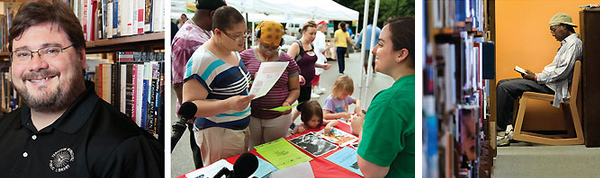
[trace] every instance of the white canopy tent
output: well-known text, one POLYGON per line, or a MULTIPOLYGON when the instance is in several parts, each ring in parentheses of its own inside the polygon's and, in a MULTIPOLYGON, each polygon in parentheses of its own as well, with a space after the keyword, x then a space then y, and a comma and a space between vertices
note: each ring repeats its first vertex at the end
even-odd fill
MULTIPOLYGON (((249 21, 258 22, 264 20, 259 18, 265 17, 269 20, 272 20, 280 22, 297 22, 311 20, 336 20, 347 21, 358 20, 359 12, 348 8, 337 3, 331 0, 305 0, 301 1, 295 0, 226 0, 228 5, 236 8, 242 13, 248 13, 249 21)), ((178 19, 182 13, 186 13, 190 19, 193 13, 186 12, 185 5, 186 1, 194 4, 194 0, 171 0, 171 19, 178 19)))

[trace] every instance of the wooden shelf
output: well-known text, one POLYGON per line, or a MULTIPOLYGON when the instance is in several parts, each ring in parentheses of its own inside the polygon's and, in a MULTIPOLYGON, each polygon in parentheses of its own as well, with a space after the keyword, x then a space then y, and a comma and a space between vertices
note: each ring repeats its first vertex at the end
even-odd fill
POLYGON ((452 28, 435 28, 434 30, 433 28, 433 32, 435 35, 444 34, 452 34, 454 33, 454 29, 452 28))
MULTIPOLYGON (((103 39, 94 41, 90 41, 86 42, 86 53, 99 53, 104 52, 127 51, 150 51, 158 49, 164 49, 165 31, 161 32, 145 34, 130 36, 108 39, 103 39)), ((0 61, 8 61, 1 58, 9 56, 9 51, 0 52, 0 61)))
POLYGON ((156 32, 158 33, 153 33, 122 37, 109 39, 104 39, 93 41, 86 42, 86 53, 99 53, 103 52, 126 51, 151 51, 157 49, 164 49, 165 32, 156 32))
POLYGON ((93 41, 86 42, 86 47, 89 48, 109 47, 115 45, 131 43, 145 42, 154 41, 160 41, 164 40, 164 38, 165 32, 156 32, 158 33, 153 33, 145 34, 130 36, 116 38, 108 39, 104 39, 93 41))
POLYGON ((10 61, 9 54, 9 52, 7 51, 2 51, 4 52, 0 52, 0 62, 6 62, 10 61))

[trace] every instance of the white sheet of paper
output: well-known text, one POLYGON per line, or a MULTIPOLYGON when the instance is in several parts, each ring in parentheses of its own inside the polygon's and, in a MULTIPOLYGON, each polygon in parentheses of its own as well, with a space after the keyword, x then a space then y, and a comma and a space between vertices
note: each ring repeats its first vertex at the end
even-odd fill
POLYGON ((259 98, 267 94, 277 81, 287 67, 289 62, 262 62, 258 71, 255 75, 249 94, 253 94, 255 95, 254 99, 259 98))
POLYGON ((224 167, 228 168, 229 170, 233 170, 233 165, 225 160, 223 159, 220 160, 210 165, 194 171, 189 173, 185 175, 188 178, 195 178, 201 175, 205 175, 202 177, 207 178, 211 178, 216 174, 224 167))
POLYGON ((272 173, 271 172, 270 178, 314 178, 314 175, 311 166, 309 162, 304 162, 282 170, 276 171, 272 173))
POLYGON ((518 66, 517 67, 516 65, 514 70, 520 73, 526 74, 526 73, 525 69, 522 68, 518 66))

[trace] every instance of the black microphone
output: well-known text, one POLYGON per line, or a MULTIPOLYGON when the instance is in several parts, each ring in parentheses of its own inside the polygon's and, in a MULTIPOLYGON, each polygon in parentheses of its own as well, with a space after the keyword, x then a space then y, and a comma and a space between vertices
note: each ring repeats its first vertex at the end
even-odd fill
POLYGON ((258 160, 255 155, 254 155, 250 153, 243 153, 236 161, 233 166, 233 170, 231 176, 229 177, 228 175, 228 178, 246 178, 253 174, 256 170, 258 167, 258 160))
POLYGON ((256 170, 258 167, 258 160, 255 155, 254 155, 250 153, 243 153, 236 161, 233 166, 233 171, 231 171, 227 168, 223 168, 213 177, 216 178, 221 178, 223 175, 227 178, 246 178, 253 174, 256 170))
POLYGON ((186 102, 182 104, 178 112, 179 115, 186 119, 190 119, 194 118, 195 115, 197 111, 197 107, 194 103, 190 102, 186 102))
POLYGON ((172 129, 173 133, 172 132, 171 147, 171 153, 174 149, 174 148, 182 136, 185 131, 186 125, 187 120, 190 119, 194 118, 194 116, 197 111, 197 107, 194 103, 190 102, 186 102, 181 105, 181 106, 178 112, 180 116, 180 117, 178 121, 172 125, 172 129))

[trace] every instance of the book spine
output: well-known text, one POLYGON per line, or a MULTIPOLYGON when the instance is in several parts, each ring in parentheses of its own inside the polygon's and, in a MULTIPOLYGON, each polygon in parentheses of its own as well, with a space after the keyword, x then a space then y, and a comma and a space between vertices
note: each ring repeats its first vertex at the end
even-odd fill
POLYGON ((138 74, 137 76, 138 66, 135 64, 133 64, 132 75, 132 97, 131 101, 132 103, 131 108, 132 120, 134 120, 138 126, 141 126, 141 122, 140 121, 137 117, 137 102, 138 96, 137 98, 138 88, 137 80, 138 74))
POLYGON ((162 27, 161 24, 162 20, 161 15, 163 14, 162 9, 163 3, 162 5, 162 0, 154 0, 153 7, 153 16, 152 29, 154 32, 161 31, 162 31, 162 27))
POLYGON ((114 37, 113 35, 113 31, 114 21, 113 23, 114 17, 114 13, 113 11, 114 5, 112 1, 113 0, 109 0, 107 4, 106 19, 107 20, 106 25, 106 38, 108 38, 109 39, 114 37))
POLYGON ((145 7, 144 14, 145 12, 144 25, 144 32, 152 32, 152 24, 151 26, 152 20, 152 6, 153 0, 145 0, 145 7))
POLYGON ((92 41, 96 40, 96 36, 97 16, 97 11, 98 5, 97 0, 92 0, 91 3, 91 11, 87 13, 90 15, 88 18, 89 33, 90 41, 92 41))
POLYGON ((103 94, 103 99, 108 103, 112 104, 111 101, 112 100, 111 97, 112 91, 111 93, 112 84, 111 86, 112 81, 111 80, 112 76, 112 72, 111 70, 113 65, 109 63, 107 64, 103 64, 103 73, 102 80, 103 86, 102 90, 103 94))
POLYGON ((151 63, 150 61, 151 72, 150 70, 151 76, 151 85, 149 94, 150 98, 148 103, 150 110, 150 119, 149 128, 154 129, 154 124, 157 117, 157 113, 158 109, 156 106, 156 101, 157 99, 156 94, 158 90, 158 79, 160 74, 158 70, 159 67, 157 62, 156 61, 152 61, 151 63))
POLYGON ((102 91, 103 85, 103 65, 105 64, 98 64, 100 65, 96 67, 96 70, 98 74, 96 75, 97 79, 96 85, 95 86, 97 87, 96 92, 99 97, 103 99, 103 89, 102 91))
POLYGON ((120 106, 118 105, 119 101, 119 97, 117 97, 117 92, 118 94, 120 90, 118 90, 118 84, 117 79, 119 74, 117 69, 118 67, 119 66, 114 64, 112 65, 111 66, 111 73, 112 71, 111 80, 111 104, 116 107, 114 108, 119 108, 120 106))
POLYGON ((135 91, 136 98, 135 102, 136 112, 136 120, 138 120, 139 124, 140 127, 144 126, 142 125, 143 119, 142 120, 143 113, 142 109, 143 101, 143 87, 144 89, 143 82, 143 77, 144 65, 142 64, 137 64, 136 86, 136 93, 135 91))
POLYGON ((133 64, 127 64, 126 82, 126 115, 127 115, 132 118, 132 119, 135 123, 135 119, 136 118, 132 117, 132 112, 133 106, 132 108, 133 102, 133 78, 133 64))
POLYGON ((119 79, 120 86, 119 90, 120 94, 120 105, 119 105, 121 113, 127 114, 126 110, 127 102, 127 65, 125 64, 121 64, 120 67, 120 81, 119 79))
POLYGON ((137 17, 138 19, 137 10, 137 0, 130 0, 130 7, 127 9, 129 14, 130 26, 130 30, 128 34, 132 35, 137 34, 137 17))
POLYGON ((142 113, 142 121, 143 121, 142 125, 143 129, 147 129, 147 120, 149 119, 148 110, 149 112, 148 105, 148 96, 149 88, 148 90, 149 82, 149 77, 148 73, 149 69, 149 63, 147 62, 144 64, 143 77, 144 75, 143 82, 142 101, 140 105, 141 105, 142 110, 141 115, 142 113))
POLYGON ((88 22, 87 20, 89 16, 88 13, 89 9, 88 7, 91 1, 89 0, 85 0, 83 6, 83 14, 81 19, 80 19, 82 26, 84 34, 86 41, 90 41, 88 27, 88 22))
POLYGON ((137 14, 137 34, 143 34, 144 32, 144 19, 145 15, 144 11, 145 7, 145 0, 138 0, 137 9, 138 7, 137 14))
POLYGON ((107 1, 105 0, 101 0, 100 3, 98 12, 100 21, 99 26, 99 36, 98 34, 99 39, 106 39, 107 33, 106 35, 107 29, 106 25, 107 23, 107 1))
POLYGON ((119 28, 122 23, 120 22, 120 18, 119 11, 120 13, 119 6, 119 1, 121 0, 113 0, 113 18, 112 35, 113 37, 117 37, 120 35, 119 28))

